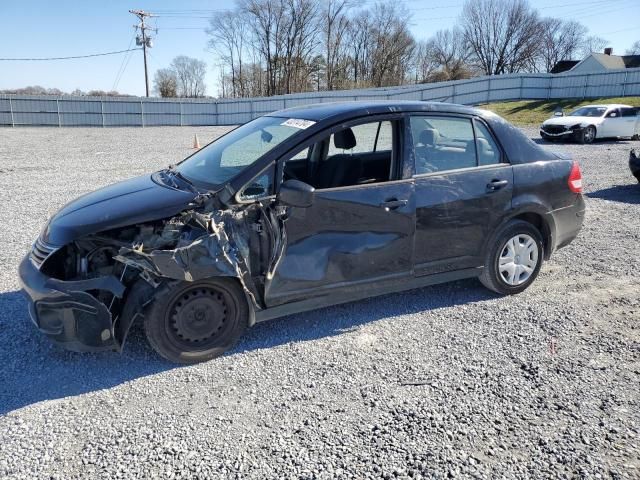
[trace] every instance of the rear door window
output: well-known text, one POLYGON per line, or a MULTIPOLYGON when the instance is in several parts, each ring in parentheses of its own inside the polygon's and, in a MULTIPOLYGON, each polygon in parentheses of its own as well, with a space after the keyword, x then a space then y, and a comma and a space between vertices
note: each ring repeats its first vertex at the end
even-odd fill
POLYGON ((417 175, 499 164, 503 162, 503 155, 493 135, 485 123, 477 119, 448 116, 411 116, 410 125, 416 164, 414 173, 417 175))
POLYGON ((416 164, 416 175, 474 167, 477 165, 475 140, 473 127, 471 119, 455 117, 442 117, 414 116, 409 119, 413 141, 416 164))

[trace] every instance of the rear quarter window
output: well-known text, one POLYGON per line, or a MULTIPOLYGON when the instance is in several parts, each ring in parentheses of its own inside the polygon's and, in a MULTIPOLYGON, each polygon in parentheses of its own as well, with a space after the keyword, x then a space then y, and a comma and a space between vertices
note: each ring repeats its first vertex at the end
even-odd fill
POLYGON ((495 134, 497 140, 502 146, 510 164, 528 163, 543 160, 557 160, 558 158, 555 154, 537 144, 519 129, 492 112, 481 110, 482 118, 488 123, 495 134))

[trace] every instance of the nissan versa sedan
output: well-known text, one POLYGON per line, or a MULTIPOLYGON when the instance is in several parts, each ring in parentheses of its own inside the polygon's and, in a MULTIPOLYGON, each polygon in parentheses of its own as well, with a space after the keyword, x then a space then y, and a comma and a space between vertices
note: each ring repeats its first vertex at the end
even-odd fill
POLYGON ((29 299, 30 316, 38 329, 56 343, 75 351, 121 350, 132 323, 141 321, 151 346, 162 356, 174 362, 191 363, 214 359, 232 346, 248 327, 259 321, 377 295, 476 276, 491 291, 504 295, 521 293, 534 281, 543 263, 557 249, 568 245, 580 231, 585 211, 579 164, 541 148, 504 120, 489 112, 452 104, 415 102, 349 102, 314 105, 279 111, 254 120, 222 136, 177 165, 103 188, 67 204, 49 220, 18 270, 29 299))
POLYGON ((557 112, 554 117, 543 122, 540 128, 540 134, 542 138, 549 141, 558 140, 574 140, 580 143, 589 144, 597 139, 608 138, 637 138, 640 133, 640 109, 626 105, 611 104, 607 105, 590 105, 579 108, 565 116, 562 112, 557 112))

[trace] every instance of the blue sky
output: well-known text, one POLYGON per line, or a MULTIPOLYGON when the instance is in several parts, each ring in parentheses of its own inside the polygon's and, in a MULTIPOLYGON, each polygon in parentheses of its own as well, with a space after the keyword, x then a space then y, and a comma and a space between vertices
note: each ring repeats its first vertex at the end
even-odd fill
MULTIPOLYGON (((234 0, 173 0, 107 0, 97 1, 49 0, 0 0, 0 58, 66 56, 81 55, 127 49, 134 33, 132 26, 138 21, 128 10, 139 9, 158 12, 159 16, 150 22, 159 29, 149 56, 150 78, 156 69, 167 66, 176 55, 184 54, 204 60, 208 64, 207 93, 214 96, 218 94, 216 60, 207 47, 207 36, 204 30, 208 24, 208 14, 197 10, 222 10, 234 7, 234 0), (176 16, 162 15, 163 10, 195 11, 176 16)), ((142 53, 137 51, 132 53, 121 78, 116 82, 118 72, 123 65, 124 54, 78 60, 39 62, 0 62, 0 89, 37 85, 71 91, 75 88, 109 90, 115 88, 121 92, 138 95, 144 95, 144 82, 142 53)), ((591 33, 608 39, 615 52, 621 54, 635 41, 640 39, 640 29, 637 21, 640 16, 640 0, 540 0, 531 2, 542 14, 577 20, 589 28, 591 33)), ((437 30, 454 26, 464 0, 445 0, 441 2, 422 0, 405 0, 405 5, 413 14, 411 29, 416 37, 426 39, 437 30)), ((362 5, 371 5, 374 0, 361 0, 362 5)))

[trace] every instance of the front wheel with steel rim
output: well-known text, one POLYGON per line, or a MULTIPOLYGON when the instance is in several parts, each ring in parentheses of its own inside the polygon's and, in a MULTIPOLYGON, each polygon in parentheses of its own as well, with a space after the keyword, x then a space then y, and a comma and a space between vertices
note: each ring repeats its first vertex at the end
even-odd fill
POLYGON ((588 127, 584 128, 579 136, 579 139, 580 143, 585 144, 592 144, 596 137, 596 130, 594 126, 586 126, 588 127))
POLYGON ((510 222, 501 229, 495 237, 495 241, 489 246, 486 254, 484 267, 480 279, 486 287, 500 294, 515 294, 524 291, 535 279, 541 267, 543 259, 543 245, 541 233, 535 226, 527 222, 519 220, 515 220, 510 222))
POLYGON ((182 282, 166 287, 159 291, 145 315, 145 332, 151 346, 164 358, 177 363, 196 363, 209 360, 219 356, 234 345, 247 328, 249 315, 246 299, 241 288, 234 279, 219 278, 196 282, 182 282))

